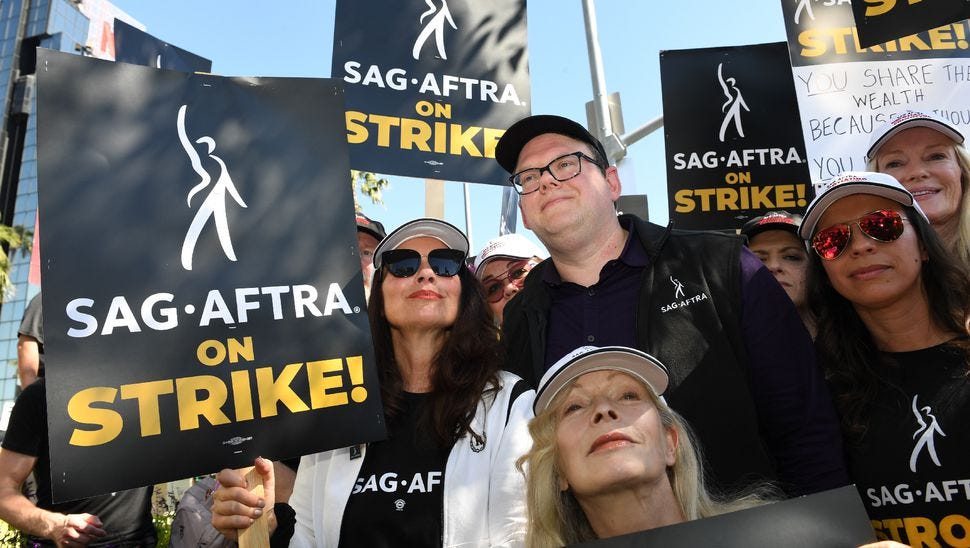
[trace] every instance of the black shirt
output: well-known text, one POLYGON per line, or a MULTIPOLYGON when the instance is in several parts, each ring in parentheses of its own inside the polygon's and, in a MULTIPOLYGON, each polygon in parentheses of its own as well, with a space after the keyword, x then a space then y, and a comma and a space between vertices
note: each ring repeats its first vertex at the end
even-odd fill
POLYGON ((945 345, 917 351, 885 354, 886 363, 878 364, 875 370, 884 380, 869 412, 867 430, 860 442, 847 444, 851 478, 859 490, 879 540, 893 540, 914 546, 947 546, 964 545, 970 536, 970 383, 966 352, 945 345))
MULTIPOLYGON (((155 546, 156 541, 151 512, 152 487, 145 487, 61 503, 52 503, 46 401, 46 386, 44 377, 24 389, 18 398, 12 411, 7 432, 2 444, 3 449, 12 451, 37 458, 34 471, 38 487, 37 506, 42 509, 65 514, 89 513, 99 517, 108 535, 89 545, 118 547, 137 546, 155 546)), ((54 546, 52 542, 42 539, 30 539, 43 546, 54 546)))
POLYGON ((360 472, 344 512, 340 533, 340 547, 370 546, 441 546, 445 465, 451 448, 439 448, 429 433, 417 430, 418 422, 429 395, 404 393, 404 413, 390 426, 388 440, 368 444, 360 472))

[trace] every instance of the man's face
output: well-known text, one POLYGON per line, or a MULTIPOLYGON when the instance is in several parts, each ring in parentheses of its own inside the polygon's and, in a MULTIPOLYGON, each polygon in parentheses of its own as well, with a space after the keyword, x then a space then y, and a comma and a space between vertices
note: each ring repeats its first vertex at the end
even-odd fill
MULTIPOLYGON (((580 174, 565 181, 556 181, 548 171, 543 172, 538 191, 522 196, 519 203, 524 225, 535 232, 542 241, 552 240, 561 235, 571 237, 599 227, 605 222, 615 222, 615 210, 613 204, 622 190, 614 167, 607 168, 605 175, 601 169, 590 161, 583 159, 580 174)), ((544 167, 558 157, 579 151, 595 158, 589 146, 582 142, 567 136, 549 133, 540 135, 529 141, 519 154, 516 173, 526 169, 544 167)))
POLYGON ((372 235, 358 229, 357 234, 358 244, 360 252, 360 258, 361 268, 363 275, 365 289, 365 293, 369 294, 370 286, 374 271, 373 260, 374 252, 380 242, 372 235))

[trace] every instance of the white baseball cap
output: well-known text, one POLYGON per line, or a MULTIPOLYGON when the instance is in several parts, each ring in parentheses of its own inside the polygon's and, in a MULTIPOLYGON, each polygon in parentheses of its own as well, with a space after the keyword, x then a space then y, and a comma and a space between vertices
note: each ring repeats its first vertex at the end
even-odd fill
POLYGON ((937 115, 918 111, 908 110, 895 117, 872 132, 869 146, 866 156, 867 161, 872 160, 880 148, 893 137, 902 131, 914 127, 926 127, 940 132, 959 144, 964 143, 964 136, 958 129, 937 115))
POLYGON ((845 172, 830 181, 820 183, 815 186, 816 196, 807 208, 798 234, 807 241, 813 236, 818 222, 828 207, 841 198, 857 194, 870 194, 884 197, 897 202, 905 206, 912 206, 922 217, 927 217, 908 190, 891 175, 873 172, 845 172))
POLYGON ((431 218, 420 218, 408 222, 400 226, 383 239, 375 250, 373 260, 375 268, 379 270, 382 266, 381 257, 384 251, 396 249, 409 240, 421 237, 429 237, 437 239, 450 249, 461 250, 467 256, 469 245, 467 237, 456 227, 442 220, 431 218))
POLYGON ((512 259, 528 259, 536 256, 543 258, 544 254, 538 246, 524 236, 512 233, 493 238, 486 243, 475 259, 474 269, 477 277, 481 279, 484 272, 484 268, 490 260, 503 258, 512 259))
POLYGON ((669 381, 667 369, 658 359, 637 349, 619 346, 598 347, 592 346, 584 346, 576 349, 560 359, 545 373, 539 383, 534 403, 534 413, 538 415, 547 408, 557 394, 567 387, 576 379, 586 373, 596 371, 618 371, 628 374, 644 383, 660 398, 666 390, 669 381))

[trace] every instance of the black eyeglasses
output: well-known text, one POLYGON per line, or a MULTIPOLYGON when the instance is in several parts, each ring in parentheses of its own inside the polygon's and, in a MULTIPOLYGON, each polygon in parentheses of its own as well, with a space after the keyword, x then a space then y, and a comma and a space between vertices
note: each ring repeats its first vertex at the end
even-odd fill
POLYGON ((558 157, 542 168, 530 168, 519 172, 509 177, 509 181, 518 194, 525 195, 535 192, 540 188, 540 180, 543 172, 548 171, 556 181, 563 182, 577 176, 581 173, 582 164, 581 160, 585 159, 597 166, 602 168, 600 163, 583 152, 578 151, 558 157))
MULTIPOLYGON (((381 262, 394 277, 405 278, 413 276, 420 268, 422 256, 418 251, 410 249, 396 249, 384 251, 381 256, 381 262)), ((465 254, 462 250, 448 249, 434 249, 428 253, 427 258, 432 271, 438 276, 449 277, 457 275, 464 262, 465 254)))
POLYGON ((827 261, 835 260, 845 251, 851 238, 851 225, 857 225, 861 233, 873 240, 885 243, 895 241, 904 233, 904 220, 899 212, 886 209, 871 212, 859 218, 843 223, 836 224, 821 230, 814 235, 811 242, 813 248, 820 258, 827 261))

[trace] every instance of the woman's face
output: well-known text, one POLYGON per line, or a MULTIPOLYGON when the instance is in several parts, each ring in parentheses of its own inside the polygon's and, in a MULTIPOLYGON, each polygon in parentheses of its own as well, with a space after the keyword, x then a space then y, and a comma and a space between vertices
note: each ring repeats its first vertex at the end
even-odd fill
POLYGON ((503 258, 489 261, 485 266, 482 276, 482 282, 485 289, 485 296, 496 323, 501 324, 505 305, 521 288, 527 274, 539 261, 531 259, 507 259, 503 258))
POLYGON ((927 256, 911 223, 906 220, 902 206, 892 200, 874 195, 856 194, 838 200, 827 209, 820 219, 817 226, 822 230, 839 223, 851 224, 851 237, 841 255, 830 261, 822 260, 822 265, 834 289, 858 308, 876 309, 890 305, 902 299, 922 295, 921 267, 927 256), (878 209, 889 209, 899 212, 904 220, 903 231, 899 239, 891 242, 881 242, 864 235, 855 220, 878 209))
POLYGON ((955 143, 942 133, 926 127, 914 127, 901 132, 888 141, 881 148, 877 156, 877 170, 892 175, 904 185, 913 195, 934 226, 943 225, 956 219, 962 197, 961 170, 956 158, 955 143))
POLYGON ((398 278, 385 271, 382 287, 385 317, 392 328, 403 329, 446 329, 451 327, 457 318, 461 292, 461 283, 458 275, 446 277, 436 275, 432 270, 427 260, 428 253, 435 249, 447 249, 445 245, 437 239, 429 237, 419 237, 407 241, 397 249, 411 249, 417 251, 422 257, 420 266, 415 274, 406 278, 398 278))
POLYGON ((560 490, 571 489, 578 500, 619 490, 637 489, 644 486, 669 486, 666 469, 674 464, 677 439, 676 432, 663 426, 659 413, 645 385, 629 375, 616 371, 594 371, 583 375, 573 382, 554 410, 557 417, 556 441, 559 458, 560 490))
POLYGON ((758 256, 768 269, 777 279, 797 308, 801 309, 806 306, 806 294, 805 283, 808 263, 804 242, 794 234, 786 230, 767 230, 752 237, 749 244, 750 250, 758 256))

